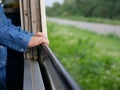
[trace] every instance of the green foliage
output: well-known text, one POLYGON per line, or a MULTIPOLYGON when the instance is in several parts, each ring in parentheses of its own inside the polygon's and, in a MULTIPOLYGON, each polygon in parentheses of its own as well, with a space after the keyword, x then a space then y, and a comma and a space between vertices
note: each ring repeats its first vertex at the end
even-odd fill
POLYGON ((98 17, 112 19, 119 19, 120 21, 120 0, 64 0, 64 4, 62 5, 57 5, 57 8, 56 6, 56 2, 52 8, 49 8, 48 6, 47 11, 47 15, 52 16, 65 16, 74 15, 78 16, 91 17, 98 17), (54 11, 54 15, 52 14, 54 11))
POLYGON ((95 33, 86 31, 86 30, 79 29, 72 26, 66 26, 57 24, 50 22, 48 22, 48 35, 50 42, 50 46, 53 51, 60 60, 65 67, 70 73, 73 77, 79 84, 83 89, 84 90, 119 90, 120 88, 120 64, 120 60, 119 62, 120 56, 120 41, 119 43, 120 38, 116 36, 112 35, 102 36, 104 35, 98 35, 95 33))
POLYGON ((56 2, 55 2, 53 7, 52 8, 50 7, 46 7, 46 14, 50 16, 57 16, 55 15, 60 16, 62 12, 62 5, 56 2), (61 9, 58 9, 59 8, 61 9))

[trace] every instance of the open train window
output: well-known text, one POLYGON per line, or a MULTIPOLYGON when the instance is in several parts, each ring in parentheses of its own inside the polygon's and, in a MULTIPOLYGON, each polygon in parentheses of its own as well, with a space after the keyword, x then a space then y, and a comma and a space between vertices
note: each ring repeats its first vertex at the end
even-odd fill
MULTIPOLYGON (((40 46, 33 48, 27 51, 27 53, 25 54, 12 50, 8 48, 8 52, 7 69, 7 77, 6 81, 7 85, 6 84, 7 90, 80 90, 77 84, 76 83, 70 76, 59 61, 52 52, 48 46, 44 45, 40 45, 40 46)), ((11 19, 12 23, 17 26, 22 26, 22 28, 29 31, 30 32, 36 32, 40 31, 47 35, 46 25, 46 21, 44 4, 44 0, 2 0, 2 5, 3 5, 6 16, 11 19)))

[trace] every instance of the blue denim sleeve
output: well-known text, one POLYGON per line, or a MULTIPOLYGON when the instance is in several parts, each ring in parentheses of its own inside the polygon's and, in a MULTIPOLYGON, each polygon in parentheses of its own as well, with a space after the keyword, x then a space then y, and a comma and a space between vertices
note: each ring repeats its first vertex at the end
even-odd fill
POLYGON ((11 24, 10 20, 6 18, 5 14, 4 14, 3 9, 0 4, 0 44, 1 44, 12 49, 22 52, 25 52, 28 46, 28 44, 33 34, 32 33, 28 33, 24 31, 20 28, 16 27, 15 26, 11 24))
POLYGON ((9 22, 6 24, 10 24, 8 25, 12 27, 10 28, 14 28, 13 29, 25 34, 29 34, 29 35, 33 36, 34 34, 26 31, 24 30, 19 26, 17 26, 13 25, 10 19, 6 20, 9 22))
POLYGON ((31 37, 31 35, 19 32, 20 31, 15 30, 12 28, 8 26, 4 25, 5 26, 0 27, 0 43, 5 46, 18 51, 23 52, 25 51, 27 47, 31 37))

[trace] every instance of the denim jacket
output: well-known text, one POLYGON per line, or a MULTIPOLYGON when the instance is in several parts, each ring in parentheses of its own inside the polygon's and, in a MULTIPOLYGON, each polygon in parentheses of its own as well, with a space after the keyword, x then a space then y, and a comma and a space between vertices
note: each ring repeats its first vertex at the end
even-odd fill
POLYGON ((7 19, 5 15, 2 7, 1 6, 0 4, 0 78, 1 76, 4 80, 6 76, 6 70, 7 54, 7 49, 6 47, 16 50, 20 52, 25 52, 26 50, 30 39, 33 34, 28 32, 26 32, 19 27, 14 26, 9 19, 7 19))

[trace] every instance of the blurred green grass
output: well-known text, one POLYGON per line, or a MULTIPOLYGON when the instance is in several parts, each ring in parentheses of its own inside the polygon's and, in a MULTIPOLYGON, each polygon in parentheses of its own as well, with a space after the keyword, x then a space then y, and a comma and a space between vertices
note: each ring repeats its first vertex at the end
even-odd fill
POLYGON ((98 34, 81 29, 71 26, 60 25, 52 22, 48 22, 47 24, 48 32, 48 37, 50 41, 50 47, 54 53, 58 58, 60 61, 72 76, 83 89, 84 90, 119 90, 120 88, 120 44, 120 38, 112 34, 106 35, 107 36, 102 35, 98 35, 98 34))

